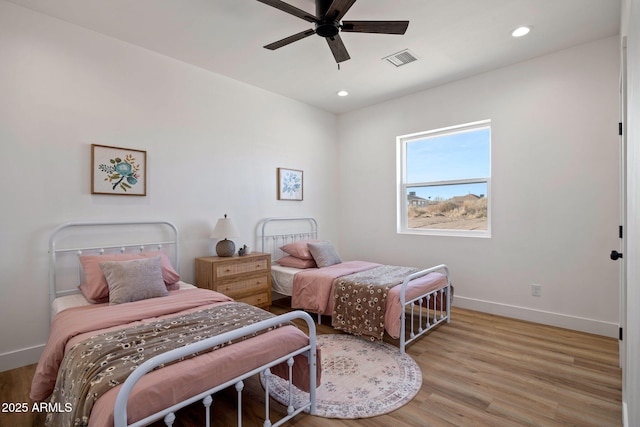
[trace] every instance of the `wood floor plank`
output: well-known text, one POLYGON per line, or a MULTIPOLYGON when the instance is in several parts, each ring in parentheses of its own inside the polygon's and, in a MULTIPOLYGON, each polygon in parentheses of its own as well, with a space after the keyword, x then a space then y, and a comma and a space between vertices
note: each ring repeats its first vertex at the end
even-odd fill
MULTIPOLYGON (((392 426, 397 427, 425 426, 438 427, 465 426, 537 426, 554 427, 558 426, 621 427, 621 371, 618 366, 618 342, 614 339, 501 317, 453 307, 451 324, 443 324, 410 346, 406 352, 419 364, 423 374, 423 386, 412 401, 392 413, 368 419, 340 420, 300 415, 283 426, 326 427, 392 426)), ((35 364, 0 373, 0 402, 31 403, 28 394, 35 364)), ((243 418, 245 427, 263 425, 264 393, 257 377, 246 380, 243 396, 245 411, 243 418)), ((225 390, 214 396, 214 425, 235 425, 236 390, 225 390)), ((44 413, 9 414, 0 412, 0 426, 39 427, 44 426, 44 413)), ((200 404, 195 404, 179 412, 175 427, 201 425, 205 415, 200 404)), ((286 413, 286 409, 272 400, 272 422, 277 419, 276 415, 286 413)), ((317 327, 318 333, 341 333, 331 329, 326 318, 317 327)), ((273 306, 272 311, 276 314, 287 312, 289 308, 273 306)), ((398 343, 385 336, 385 342, 398 343)), ((302 322, 299 328, 307 330, 302 322)), ((164 425, 156 422, 155 427, 164 425)))

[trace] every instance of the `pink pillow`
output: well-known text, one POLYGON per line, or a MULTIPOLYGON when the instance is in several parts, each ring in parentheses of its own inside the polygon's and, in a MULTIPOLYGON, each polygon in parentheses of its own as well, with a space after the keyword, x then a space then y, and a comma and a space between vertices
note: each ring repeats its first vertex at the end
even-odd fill
POLYGON ((317 242, 320 240, 300 240, 302 241, 293 242, 283 246, 279 248, 284 252, 294 257, 299 258, 305 260, 313 260, 311 253, 308 248, 307 243, 313 242, 317 242))
POLYGON ((289 255, 279 259, 277 263, 283 266, 303 269, 310 268, 315 268, 317 267, 316 263, 313 259, 307 260, 295 257, 289 255))
POLYGON ((179 274, 174 270, 166 253, 159 251, 153 252, 146 252, 123 254, 108 254, 92 256, 80 256, 80 260, 85 276, 85 282, 80 285, 79 288, 83 294, 89 301, 98 303, 107 301, 109 296, 109 289, 107 281, 103 272, 99 265, 100 262, 111 261, 125 261, 144 258, 151 258, 155 256, 160 256, 162 271, 162 276, 168 290, 175 289, 180 278, 179 274))

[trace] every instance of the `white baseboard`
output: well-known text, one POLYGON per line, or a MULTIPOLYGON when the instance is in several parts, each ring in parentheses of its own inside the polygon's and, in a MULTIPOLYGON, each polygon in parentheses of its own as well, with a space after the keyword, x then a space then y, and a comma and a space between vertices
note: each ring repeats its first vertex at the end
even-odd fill
POLYGON ((44 344, 22 349, 0 354, 0 372, 13 369, 24 366, 30 365, 38 362, 41 355, 44 349, 44 344))
POLYGON ((455 295, 453 299, 453 306, 458 307, 522 320, 548 325, 615 338, 618 338, 619 324, 580 317, 567 315, 517 306, 463 297, 455 295))
POLYGON ((622 405, 622 415, 623 427, 630 427, 628 419, 628 410, 626 401, 623 400, 622 405))

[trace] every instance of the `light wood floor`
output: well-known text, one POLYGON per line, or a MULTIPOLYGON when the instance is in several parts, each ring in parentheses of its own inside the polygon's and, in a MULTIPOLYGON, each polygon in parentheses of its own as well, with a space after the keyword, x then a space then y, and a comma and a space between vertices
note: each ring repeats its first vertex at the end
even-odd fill
MULTIPOLYGON (((618 340, 453 308, 452 322, 441 326, 411 346, 407 351, 419 364, 423 373, 423 386, 413 401, 391 414, 362 420, 336 420, 300 415, 284 426, 394 426, 575 426, 588 427, 621 426, 621 371, 618 367, 618 340)), ((35 365, 0 373, 0 402, 29 402, 28 393, 35 365)), ((244 426, 262 426, 263 392, 258 380, 252 378, 244 384, 243 401, 245 405, 244 426)), ((213 415, 214 425, 226 426, 235 425, 235 391, 223 391, 214 397, 213 415)), ((42 426, 44 417, 40 414, 14 414, 0 413, 0 426, 42 426)), ((180 411, 175 426, 192 426, 203 419, 199 405, 180 411)), ((283 411, 282 406, 273 403, 272 422, 283 411)), ((318 333, 334 333, 329 326, 321 325, 318 333)), ((281 313, 283 308, 273 307, 272 312, 281 313)))

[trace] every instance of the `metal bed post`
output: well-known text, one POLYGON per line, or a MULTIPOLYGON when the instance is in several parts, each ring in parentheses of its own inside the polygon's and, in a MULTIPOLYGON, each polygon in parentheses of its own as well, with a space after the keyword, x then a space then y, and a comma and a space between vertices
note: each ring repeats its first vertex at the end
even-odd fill
MULTIPOLYGON (((439 320, 437 317, 437 295, 441 292, 445 292, 449 296, 450 286, 450 280, 448 267, 444 264, 441 264, 428 269, 419 271, 407 276, 403 282, 400 294, 401 312, 400 337, 400 349, 401 353, 405 353, 406 345, 410 343, 440 323, 446 318, 448 323, 450 320, 450 299, 447 297, 447 309, 445 318, 441 315, 439 320), (410 281, 438 270, 443 270, 446 278, 446 285, 442 288, 440 288, 419 296, 409 301, 406 300, 406 289, 410 281), (408 305, 411 305, 410 320, 411 321, 409 340, 406 336, 406 313, 408 305), (419 313, 418 317, 419 321, 418 333, 416 334, 414 330, 415 317, 414 312, 414 306, 417 301, 419 308, 419 313), (426 307, 427 311, 426 318, 426 328, 422 329, 422 308, 423 300, 426 300, 426 307), (433 323, 429 322, 429 301, 433 294, 433 310, 434 314, 433 323)), ((441 310, 443 304, 441 303, 441 310)))

